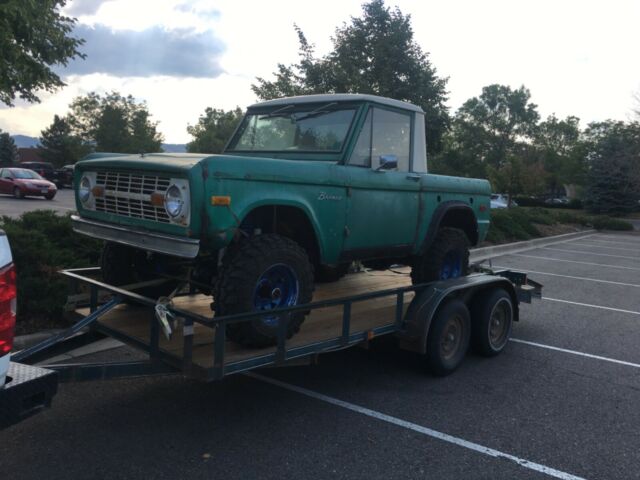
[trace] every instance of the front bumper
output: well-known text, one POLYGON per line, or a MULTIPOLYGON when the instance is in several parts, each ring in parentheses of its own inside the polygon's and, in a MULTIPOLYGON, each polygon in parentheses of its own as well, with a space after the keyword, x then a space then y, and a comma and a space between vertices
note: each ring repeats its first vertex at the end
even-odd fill
POLYGON ((57 392, 58 378, 57 372, 37 367, 11 362, 8 369, 7 382, 4 388, 0 387, 0 429, 13 425, 33 415, 50 406, 53 398, 57 392))
POLYGON ((72 223, 74 231, 96 238, 114 242, 138 248, 149 251, 190 259, 195 258, 198 254, 200 246, 200 240, 188 238, 156 233, 119 226, 92 220, 84 219, 76 215, 72 215, 72 223))

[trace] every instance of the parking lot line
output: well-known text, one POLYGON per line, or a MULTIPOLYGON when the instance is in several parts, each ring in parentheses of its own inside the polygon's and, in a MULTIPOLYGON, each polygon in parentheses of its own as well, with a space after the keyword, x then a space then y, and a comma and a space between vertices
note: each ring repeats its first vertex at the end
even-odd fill
POLYGON ((599 256, 603 256, 615 258, 630 259, 636 260, 640 260, 640 256, 626 256, 609 254, 605 254, 585 251, 581 251, 561 249, 549 247, 540 247, 543 249, 548 250, 552 250, 562 252, 575 253, 579 253, 599 256))
MULTIPOLYGON (((587 277, 574 276, 547 272, 536 271, 525 269, 516 268, 517 270, 535 274, 544 275, 574 279, 602 283, 640 288, 640 284, 633 284, 621 282, 605 280, 598 279, 587 277)), ((495 268, 501 268, 508 269, 513 267, 499 266, 495 266, 495 268)))
POLYGON ((510 341, 518 343, 545 349, 576 355, 584 357, 603 361, 637 368, 640 368, 640 364, 634 363, 587 353, 553 346, 524 340, 515 338, 511 338, 510 341))
POLYGON ((591 242, 606 243, 610 243, 624 245, 628 245, 626 246, 632 245, 628 242, 621 242, 609 240, 605 240, 597 239, 592 237, 588 240, 591 242))
POLYGON ((544 297, 541 299, 546 300, 575 305, 606 310, 637 315, 640 315, 640 312, 636 311, 621 309, 599 305, 589 304, 560 299, 552 298, 548 297, 544 297))
POLYGON ((613 265, 588 262, 570 260, 539 256, 520 254, 510 254, 514 256, 533 258, 538 259, 549 260, 559 262, 564 262, 580 264, 595 266, 613 268, 623 269, 628 270, 640 271, 640 268, 629 267, 625 266, 619 266, 613 265))
POLYGON ((309 397, 382 421, 452 444, 486 455, 497 458, 502 458, 514 462, 522 467, 556 478, 567 480, 586 480, 580 477, 500 451, 444 433, 392 416, 348 402, 311 390, 251 372, 247 372, 243 375, 308 397, 309 397))
MULTIPOLYGON (((635 239, 640 240, 640 237, 633 234, 624 236, 626 235, 620 234, 622 235, 612 236, 594 236, 595 239, 616 241, 624 239, 635 239)), ((640 245, 640 242, 633 241, 631 242, 623 242, 631 245, 640 245)))
POLYGON ((594 248, 602 248, 612 250, 621 250, 635 252, 639 252, 640 254, 640 250, 636 249, 625 248, 617 247, 613 247, 601 245, 585 244, 581 243, 577 243, 571 242, 572 245, 584 246, 594 248))

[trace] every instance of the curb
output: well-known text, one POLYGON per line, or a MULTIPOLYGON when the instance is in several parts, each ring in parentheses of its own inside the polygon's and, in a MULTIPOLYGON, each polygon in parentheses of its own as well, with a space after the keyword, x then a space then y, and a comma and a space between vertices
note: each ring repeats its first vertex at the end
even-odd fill
POLYGON ((471 250, 470 255, 470 263, 476 263, 484 261, 494 257, 526 251, 539 247, 569 241, 578 238, 587 237, 596 233, 596 230, 587 230, 583 231, 553 236, 547 237, 543 237, 530 240, 486 247, 479 248, 471 250))

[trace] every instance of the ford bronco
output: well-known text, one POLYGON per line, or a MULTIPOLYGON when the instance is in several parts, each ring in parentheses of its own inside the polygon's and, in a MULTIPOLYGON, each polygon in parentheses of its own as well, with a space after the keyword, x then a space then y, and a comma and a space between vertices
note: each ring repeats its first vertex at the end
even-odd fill
MULTIPOLYGON (((177 279, 187 271, 194 283, 214 299, 212 306, 217 316, 265 310, 265 316, 251 322, 229 325, 227 333, 232 340, 248 345, 261 346, 275 343, 280 316, 267 313, 272 309, 311 302, 314 282, 339 279, 356 260, 371 268, 385 269, 394 264, 410 265, 414 284, 466 275, 470 247, 484 240, 489 226, 490 184, 485 180, 427 174, 424 111, 411 104, 386 98, 357 94, 335 94, 282 98, 251 105, 222 154, 121 154, 95 153, 78 163, 73 176, 78 214, 73 219, 75 231, 105 240, 101 266, 105 282, 117 285, 132 284, 162 275, 177 279)), ((141 293, 152 297, 166 295, 176 287, 170 282, 159 287, 144 287, 141 293)), ((297 333, 306 314, 288 314, 287 336, 297 333)))

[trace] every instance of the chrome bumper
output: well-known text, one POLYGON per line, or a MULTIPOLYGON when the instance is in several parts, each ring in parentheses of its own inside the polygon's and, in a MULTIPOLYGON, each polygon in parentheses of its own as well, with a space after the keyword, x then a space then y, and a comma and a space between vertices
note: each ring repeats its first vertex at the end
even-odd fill
POLYGON ((72 225, 74 231, 96 238, 114 242, 150 251, 185 258, 195 258, 199 251, 200 241, 196 239, 187 238, 144 231, 100 222, 93 220, 83 219, 76 215, 72 215, 72 225))

